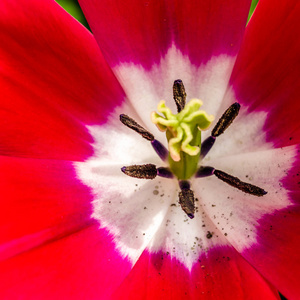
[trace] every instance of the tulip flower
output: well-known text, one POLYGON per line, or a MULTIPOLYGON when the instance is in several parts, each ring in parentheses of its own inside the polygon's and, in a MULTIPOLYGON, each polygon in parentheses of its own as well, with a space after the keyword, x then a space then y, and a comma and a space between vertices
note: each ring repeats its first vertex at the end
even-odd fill
POLYGON ((297 0, 261 0, 250 21, 246 27, 250 0, 149 1, 131 0, 79 0, 93 34, 88 31, 52 0, 1 0, 0 5, 0 84, 1 88, 0 173, 1 206, 0 219, 0 299, 280 299, 278 291, 289 299, 298 299, 300 295, 298 280, 300 275, 299 236, 300 232, 299 87, 299 20, 300 6, 297 0))

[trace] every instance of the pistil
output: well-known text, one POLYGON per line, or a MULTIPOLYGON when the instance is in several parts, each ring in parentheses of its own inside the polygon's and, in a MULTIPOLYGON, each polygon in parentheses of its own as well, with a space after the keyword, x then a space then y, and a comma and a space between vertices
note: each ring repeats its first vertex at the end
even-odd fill
MULTIPOLYGON (((169 162, 170 168, 179 180, 187 180, 196 172, 201 148, 201 131, 207 128, 211 123, 214 117, 199 109, 202 105, 202 101, 198 99, 193 99, 178 113, 174 115, 166 105, 164 100, 160 102, 157 109, 160 114, 153 112, 151 116, 153 122, 161 131, 165 131, 168 142, 169 150, 169 162)), ((175 94, 173 98, 178 98, 175 94)))

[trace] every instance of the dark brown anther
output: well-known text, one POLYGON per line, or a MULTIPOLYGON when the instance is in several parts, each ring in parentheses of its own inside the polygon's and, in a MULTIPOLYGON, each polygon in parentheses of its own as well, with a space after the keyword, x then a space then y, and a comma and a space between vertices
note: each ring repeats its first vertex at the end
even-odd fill
POLYGON ((157 175, 157 170, 155 165, 153 164, 146 164, 144 165, 139 165, 125 166, 121 168, 122 172, 129 176, 136 178, 143 179, 154 179, 157 175))
POLYGON ((221 117, 212 131, 211 136, 216 137, 222 134, 230 125, 237 116, 239 112, 240 108, 240 104, 236 102, 237 103, 232 104, 224 113, 221 117))
POLYGON ((150 141, 152 141, 154 140, 154 136, 148 131, 140 125, 134 120, 128 116, 124 114, 121 114, 120 117, 120 121, 125 125, 138 133, 144 138, 150 141))
POLYGON ((251 184, 243 182, 236 177, 230 175, 222 171, 218 170, 214 170, 214 175, 216 176, 223 181, 232 186, 246 193, 257 196, 263 196, 267 194, 267 192, 261 188, 251 184))
POLYGON ((186 94, 184 86, 182 80, 178 79, 179 80, 175 80, 173 86, 173 97, 176 104, 178 113, 182 110, 184 109, 186 101, 186 94))
MULTIPOLYGON (((189 188, 183 188, 182 188, 180 193, 179 191, 179 203, 184 212, 185 212, 190 219, 192 219, 194 218, 195 208, 195 200, 193 191, 189 188)), ((181 183, 180 185, 182 186, 181 183)))

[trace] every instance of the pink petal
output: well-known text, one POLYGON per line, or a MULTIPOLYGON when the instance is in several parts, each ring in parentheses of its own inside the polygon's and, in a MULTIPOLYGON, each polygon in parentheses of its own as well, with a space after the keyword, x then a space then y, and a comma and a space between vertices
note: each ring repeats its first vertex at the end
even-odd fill
POLYGON ((255 110, 268 112, 268 117, 264 129, 267 133, 267 140, 274 143, 274 147, 279 147, 296 144, 300 143, 300 130, 299 121, 300 101, 299 103, 300 72, 299 56, 300 50, 300 40, 297 38, 300 34, 299 18, 300 8, 300 4, 298 0, 286 1, 279 1, 265 0, 260 3, 247 28, 240 52, 238 56, 231 80, 231 84, 235 93, 237 100, 243 104, 249 106, 249 111, 255 110))
POLYGON ((0 35, 1 41, 0 58, 0 85, 1 89, 0 120, 1 129, 0 133, 1 147, 1 153, 7 155, 30 157, 55 158, 71 160, 82 160, 93 152, 90 143, 92 139, 83 125, 88 124, 98 124, 104 122, 109 111, 123 100, 124 95, 119 85, 104 60, 92 35, 53 1, 24 0, 16 1, 9 0, 0 2, 0 35))
POLYGON ((279 299, 278 294, 261 276, 258 272, 254 269, 230 246, 225 246, 211 250, 199 257, 198 261, 190 272, 182 265, 176 259, 172 259, 170 253, 159 252, 155 254, 150 254, 145 251, 129 275, 114 295, 113 299, 201 299, 235 299, 240 300, 249 299, 279 299))
POLYGON ((111 294, 124 278, 130 269, 130 265, 127 261, 122 259, 114 248, 110 237, 105 230, 99 230, 97 225, 93 225, 67 236, 41 246, 13 257, 7 260, 0 262, 0 295, 1 299, 35 299, 39 300, 56 299, 109 299, 111 294))
POLYGON ((184 55, 188 55, 192 63, 198 65, 206 62, 213 56, 223 54, 236 55, 245 26, 246 19, 250 5, 250 0, 237 1, 231 0, 225 2, 221 0, 205 1, 188 1, 183 4, 181 0, 149 1, 145 2, 137 0, 131 1, 109 1, 81 0, 80 3, 101 49, 109 62, 113 66, 127 62, 132 62, 136 64, 140 64, 147 69, 160 61, 161 57, 165 55, 173 43, 184 55))

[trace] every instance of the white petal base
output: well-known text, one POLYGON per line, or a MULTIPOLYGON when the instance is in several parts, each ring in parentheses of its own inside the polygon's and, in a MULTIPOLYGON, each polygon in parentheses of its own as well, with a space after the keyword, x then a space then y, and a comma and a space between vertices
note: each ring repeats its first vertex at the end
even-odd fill
POLYGON ((246 107, 241 108, 240 114, 228 130, 218 138, 213 148, 201 164, 212 166, 266 190, 268 194, 262 197, 247 195, 219 180, 214 176, 202 179, 191 179, 192 187, 197 198, 195 219, 190 220, 185 214, 178 203, 178 195, 179 189, 177 180, 173 179, 156 178, 152 180, 134 179, 123 174, 120 168, 127 165, 152 163, 158 166, 166 166, 155 153, 150 143, 120 123, 119 114, 126 113, 148 128, 158 139, 166 145, 166 141, 150 123, 150 114, 162 98, 172 103, 172 84, 174 79, 180 78, 186 81, 186 89, 188 96, 202 99, 208 113, 220 116, 228 105, 235 101, 233 93, 228 90, 226 100, 221 105, 221 99, 225 93, 226 73, 231 67, 234 58, 223 57, 215 58, 206 65, 196 69, 176 49, 171 48, 164 60, 150 71, 146 71, 135 65, 119 66, 119 76, 130 74, 132 80, 126 86, 127 92, 135 106, 131 106, 130 102, 122 107, 117 108, 105 125, 87 127, 94 140, 95 155, 85 162, 75 164, 79 180, 91 188, 94 198, 94 211, 92 216, 113 235, 116 246, 124 257, 128 257, 134 264, 146 247, 151 252, 163 251, 180 261, 190 270, 201 254, 216 246, 226 245, 230 242, 239 252, 256 244, 258 220, 263 216, 290 205, 286 191, 280 187, 280 183, 293 163, 296 152, 296 148, 273 149, 273 145, 266 142, 263 128, 267 114, 263 112, 248 112, 246 107), (162 80, 161 70, 166 70, 165 64, 171 65, 170 76, 165 76, 161 84, 161 89, 157 89, 157 81, 162 80), (173 72, 172 63, 176 55, 179 68, 175 68, 179 73, 173 72), (212 74, 217 73, 216 82, 222 88, 215 90, 212 74), (223 84, 217 80, 223 76, 223 84), (208 93, 212 83, 212 94, 208 93))

